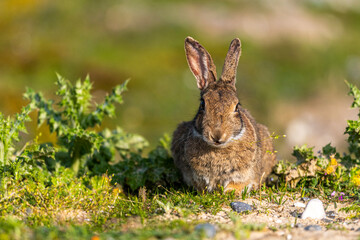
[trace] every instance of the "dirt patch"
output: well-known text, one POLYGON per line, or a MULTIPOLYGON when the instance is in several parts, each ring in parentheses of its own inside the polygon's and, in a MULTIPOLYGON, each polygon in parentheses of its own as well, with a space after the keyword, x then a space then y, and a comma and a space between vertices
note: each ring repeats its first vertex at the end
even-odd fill
MULTIPOLYGON (((240 236, 247 239, 313 239, 359 239, 360 235, 360 224, 359 219, 351 218, 351 213, 346 213, 340 209, 351 204, 345 202, 335 203, 323 201, 327 217, 321 220, 307 219, 298 218, 304 210, 304 207, 295 207, 293 204, 301 202, 307 204, 298 197, 284 197, 281 205, 264 200, 251 198, 244 200, 237 199, 237 201, 245 202, 253 207, 252 211, 242 214, 237 214, 228 206, 224 206, 222 210, 213 216, 211 213, 203 213, 186 217, 187 221, 193 221, 208 222, 217 226, 218 230, 215 239, 235 239, 237 223, 233 221, 234 217, 243 224, 253 224, 257 226, 265 225, 266 227, 262 227, 260 231, 252 230, 249 234, 240 236), (309 225, 315 225, 316 229, 305 230, 309 225)), ((158 220, 167 221, 183 218, 182 216, 178 216, 168 213, 158 217, 158 220)))
MULTIPOLYGON (((260 201, 257 199, 247 199, 243 201, 253 206, 254 210, 250 213, 242 216, 242 223, 262 223, 266 224, 266 231, 262 232, 252 232, 249 239, 278 239, 282 236, 286 239, 358 239, 360 232, 355 231, 360 227, 358 219, 350 219, 351 214, 339 210, 347 205, 346 203, 337 203, 335 208, 335 203, 324 203, 327 215, 326 219, 319 220, 298 218, 297 216, 303 212, 305 208, 293 206, 297 202, 303 202, 297 199, 285 198, 286 202, 281 205, 270 203, 266 201, 260 201), (321 230, 305 230, 306 227, 311 225, 321 226, 321 230)), ((232 211, 229 207, 228 212, 232 211)))

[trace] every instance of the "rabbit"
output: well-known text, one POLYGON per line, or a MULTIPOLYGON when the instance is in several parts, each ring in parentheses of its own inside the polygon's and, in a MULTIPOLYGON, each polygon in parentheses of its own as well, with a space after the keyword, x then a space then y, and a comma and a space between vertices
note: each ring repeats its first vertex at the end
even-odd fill
POLYGON ((175 165, 180 171, 186 184, 193 187, 197 190, 210 192, 221 189, 225 192, 232 191, 240 195, 246 186, 247 190, 258 188, 266 179, 276 162, 272 139, 266 126, 257 123, 247 110, 242 107, 236 94, 236 71, 241 53, 241 42, 237 37, 231 43, 226 57, 221 76, 218 81, 215 65, 210 55, 201 44, 191 37, 186 37, 185 42, 185 48, 186 56, 189 67, 197 81, 197 85, 200 91, 200 105, 195 118, 191 121, 180 123, 173 134, 171 149, 175 165))

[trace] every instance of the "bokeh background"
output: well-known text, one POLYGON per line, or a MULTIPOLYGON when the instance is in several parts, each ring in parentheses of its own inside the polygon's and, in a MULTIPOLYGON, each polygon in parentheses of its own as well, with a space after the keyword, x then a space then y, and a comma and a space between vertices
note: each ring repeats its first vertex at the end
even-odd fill
MULTIPOLYGON (((27 86, 42 92, 50 98, 55 91, 56 71, 72 82, 89 74, 94 85, 94 101, 99 103, 106 92, 130 77, 129 91, 124 94, 125 104, 118 107, 118 119, 105 121, 108 127, 119 125, 128 131, 144 135, 153 147, 165 132, 171 134, 180 121, 192 119, 197 109, 199 95, 194 78, 188 68, 183 49, 184 38, 189 35, 200 41, 211 54, 220 72, 230 41, 237 36, 242 40, 242 55, 239 63, 237 87, 242 104, 249 109, 259 122, 265 123, 273 133, 287 136, 276 141, 279 158, 287 158, 293 146, 306 143, 310 146, 320 147, 330 142, 341 149, 345 138, 343 134, 347 119, 356 118, 356 113, 350 110, 351 99, 348 95, 344 79, 356 84, 360 82, 360 1, 356 0, 281 0, 246 1, 242 0, 203 0, 195 1, 157 0, 78 0, 74 1, 32 0, 0 0, 0 111, 6 114, 13 114, 27 103, 21 97, 27 86)), ((34 123, 30 123, 28 138, 38 134, 34 123)), ((45 131, 41 137, 41 142, 55 139, 45 131)))

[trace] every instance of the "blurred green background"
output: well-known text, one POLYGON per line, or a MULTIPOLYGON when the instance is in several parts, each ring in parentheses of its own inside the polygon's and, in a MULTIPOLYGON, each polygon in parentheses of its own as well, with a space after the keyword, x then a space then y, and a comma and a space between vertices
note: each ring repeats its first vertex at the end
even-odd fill
MULTIPOLYGON (((42 92, 49 97, 55 92, 56 72, 73 81, 89 74, 94 85, 94 101, 98 103, 111 88, 130 78, 129 91, 124 94, 125 104, 118 108, 118 119, 107 121, 106 126, 120 125, 128 131, 142 134, 154 145, 164 132, 171 133, 179 122, 192 119, 197 109, 199 95, 194 78, 188 69, 183 48, 184 37, 191 36, 200 41, 211 54, 220 72, 230 41, 237 36, 242 40, 242 55, 239 63, 237 87, 242 104, 250 110, 257 120, 269 126, 270 131, 288 136, 276 141, 280 159, 287 157, 293 145, 305 143, 319 147, 329 142, 341 147, 344 139, 342 135, 348 119, 356 115, 348 109, 352 100, 346 96, 347 89, 343 79, 358 84, 360 80, 360 2, 356 0, 258 1, 222 0, 181 1, 171 0, 101 0, 52 1, 48 0, 0 0, 0 111, 6 114, 16 113, 26 102, 21 98, 26 86, 42 92)), ((28 138, 39 133, 33 122, 28 138)), ((46 141, 54 138, 45 132, 40 139, 46 141)))

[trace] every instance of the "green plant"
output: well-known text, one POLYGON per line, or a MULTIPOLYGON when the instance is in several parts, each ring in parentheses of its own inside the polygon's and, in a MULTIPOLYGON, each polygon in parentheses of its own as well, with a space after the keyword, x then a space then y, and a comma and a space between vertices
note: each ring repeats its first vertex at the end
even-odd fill
POLYGON ((135 153, 130 154, 130 156, 124 158, 124 160, 110 167, 108 172, 115 175, 114 180, 130 187, 131 190, 136 190, 145 185, 149 189, 153 189, 160 185, 163 186, 175 186, 182 182, 179 171, 175 166, 172 158, 170 154, 170 143, 171 139, 168 135, 164 135, 159 142, 159 146, 157 147, 148 154, 148 157, 144 157, 139 154, 135 153))
POLYGON ((281 193, 279 197, 280 198, 276 198, 275 196, 274 201, 274 202, 279 205, 283 205, 287 200, 288 199, 284 199, 285 194, 286 192, 282 193, 281 193))
POLYGON ((350 166, 355 164, 358 165, 360 164, 360 91, 356 86, 348 82, 346 82, 349 88, 350 88, 349 95, 353 96, 353 102, 351 107, 353 108, 357 108, 359 112, 358 111, 358 116, 359 118, 356 120, 347 120, 347 126, 345 132, 348 136, 348 137, 347 141, 349 145, 348 147, 349 153, 344 156, 344 161, 350 166))
POLYGON ((352 108, 358 109, 358 119, 347 121, 347 126, 344 133, 348 135, 347 143, 348 143, 348 153, 339 153, 336 148, 327 143, 317 155, 314 154, 312 147, 308 147, 304 145, 300 147, 294 147, 293 155, 297 158, 297 163, 289 163, 281 162, 276 166, 275 171, 280 176, 294 188, 299 187, 301 188, 302 195, 318 195, 323 192, 331 199, 341 201, 345 199, 345 195, 359 199, 360 175, 360 90, 354 85, 346 82, 350 90, 349 95, 353 96, 352 108))
POLYGON ((127 80, 121 85, 115 87, 110 94, 106 96, 103 103, 92 107, 90 93, 92 85, 88 76, 82 83, 79 79, 74 86, 58 74, 57 84, 58 88, 56 95, 60 97, 60 101, 48 100, 40 93, 36 93, 29 88, 25 94, 25 98, 30 100, 29 108, 38 110, 38 126, 46 122, 51 132, 55 132, 58 140, 58 144, 62 147, 56 156, 64 165, 70 167, 76 172, 87 166, 97 164, 104 164, 114 159, 114 150, 117 149, 122 155, 131 150, 141 150, 148 143, 140 136, 125 133, 120 127, 112 132, 107 129, 99 133, 94 128, 99 127, 106 116, 111 117, 115 116, 115 103, 122 103, 123 101, 121 94, 126 90, 127 80))
POLYGON ((74 86, 68 81, 58 75, 57 83, 58 87, 56 94, 60 99, 60 101, 48 100, 40 93, 36 93, 29 88, 24 97, 30 100, 29 108, 38 110, 38 126, 46 122, 51 132, 56 132, 59 147, 55 148, 49 144, 33 146, 32 151, 28 149, 22 158, 27 159, 36 156, 41 156, 46 163, 49 170, 54 170, 60 163, 66 167, 71 167, 75 172, 80 174, 87 170, 91 175, 100 175, 104 173, 113 174, 113 181, 129 187, 132 192, 145 185, 150 189, 162 185, 173 185, 180 182, 179 172, 174 165, 170 153, 170 138, 167 134, 159 141, 159 146, 150 152, 146 158, 142 154, 142 149, 148 145, 146 140, 139 135, 127 133, 119 127, 113 130, 105 129, 97 132, 105 116, 113 117, 115 113, 115 103, 122 103, 121 95, 126 88, 127 82, 114 88, 111 94, 107 96, 101 105, 91 106, 91 84, 88 76, 82 83, 79 79, 74 86), (119 157, 115 158, 117 152, 119 157), (50 156, 50 152, 55 153, 50 156))
POLYGON ((15 150, 14 147, 14 143, 19 141, 19 132, 25 132, 26 134, 25 122, 30 121, 29 112, 30 114, 31 108, 28 106, 23 107, 20 113, 16 114, 14 118, 8 117, 6 119, 0 111, 0 166, 5 166, 3 165, 9 164, 9 160, 13 158, 13 154, 15 150))

